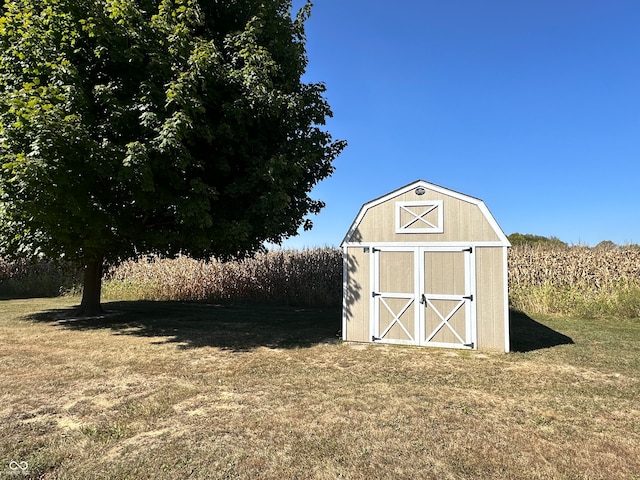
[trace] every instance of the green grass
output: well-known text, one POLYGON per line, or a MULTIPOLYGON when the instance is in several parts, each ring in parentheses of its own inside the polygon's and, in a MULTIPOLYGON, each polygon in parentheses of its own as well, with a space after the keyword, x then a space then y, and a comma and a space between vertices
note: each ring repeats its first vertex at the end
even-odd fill
POLYGON ((593 318, 614 317, 632 319, 640 318, 640 286, 622 284, 598 291, 594 291, 576 286, 571 287, 554 285, 550 283, 540 285, 517 285, 511 287, 509 292, 510 306, 524 311, 550 315, 575 316, 593 318))
POLYGON ((54 479, 232 479, 334 478, 516 479, 640 479, 640 322, 633 320, 513 316, 513 342, 519 352, 505 354, 377 345, 343 344, 334 337, 341 321, 339 308, 301 308, 159 302, 107 302, 108 315, 98 319, 74 319, 71 308, 78 298, 0 301, 0 479, 11 478, 10 461, 28 462, 31 478, 54 479))

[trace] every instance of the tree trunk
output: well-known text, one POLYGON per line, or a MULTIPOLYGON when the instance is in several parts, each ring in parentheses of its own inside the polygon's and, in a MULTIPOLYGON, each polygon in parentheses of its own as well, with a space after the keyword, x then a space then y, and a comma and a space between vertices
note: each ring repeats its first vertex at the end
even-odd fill
POLYGON ((84 316, 94 316, 103 313, 100 300, 101 294, 101 284, 103 268, 103 257, 98 257, 100 258, 87 260, 84 267, 83 292, 79 313, 84 316))

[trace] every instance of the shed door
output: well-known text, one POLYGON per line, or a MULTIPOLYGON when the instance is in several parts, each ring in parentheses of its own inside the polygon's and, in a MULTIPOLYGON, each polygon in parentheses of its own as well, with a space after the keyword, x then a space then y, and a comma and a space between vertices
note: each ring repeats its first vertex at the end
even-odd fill
POLYGON ((420 300, 420 344, 453 348, 463 348, 472 349, 476 347, 475 330, 475 311, 473 307, 474 293, 474 262, 471 248, 445 248, 437 249, 421 248, 420 253, 420 300))
POLYGON ((418 269, 416 263, 415 248, 385 247, 373 249, 372 279, 373 283, 372 300, 373 312, 371 326, 372 341, 378 341, 388 343, 413 344, 419 344, 419 330, 416 305, 416 296, 418 284, 418 269))

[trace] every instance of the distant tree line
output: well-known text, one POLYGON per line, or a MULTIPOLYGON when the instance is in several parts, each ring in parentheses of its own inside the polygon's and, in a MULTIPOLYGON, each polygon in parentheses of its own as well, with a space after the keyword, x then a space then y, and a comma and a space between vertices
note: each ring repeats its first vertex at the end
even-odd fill
POLYGON ((541 246, 553 248, 568 248, 568 244, 562 241, 555 236, 549 237, 531 234, 511 233, 513 234, 508 235, 508 239, 513 246, 541 246))
MULTIPOLYGON (((554 236, 548 237, 538 235, 530 234, 513 233, 507 236, 512 246, 533 246, 547 248, 569 248, 569 245, 558 238, 554 236)), ((594 248, 599 249, 613 249, 618 248, 621 246, 610 240, 603 240, 597 244, 594 248)))

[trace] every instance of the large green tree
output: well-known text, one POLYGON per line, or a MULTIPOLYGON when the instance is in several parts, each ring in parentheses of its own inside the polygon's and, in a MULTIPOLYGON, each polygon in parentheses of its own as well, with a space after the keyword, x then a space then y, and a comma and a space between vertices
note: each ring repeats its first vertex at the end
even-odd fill
POLYGON ((303 24, 310 14, 310 2, 293 16, 289 0, 4 0, 0 28, 0 255, 43 255, 77 261, 85 267, 82 309, 90 314, 100 309, 100 289, 103 263, 148 253, 171 255, 181 252, 197 257, 247 255, 259 250, 265 241, 277 243, 311 225, 306 215, 319 212, 324 203, 308 197, 313 185, 333 172, 332 162, 346 144, 335 140, 322 127, 332 111, 324 97, 324 84, 302 82, 307 62, 303 24))

